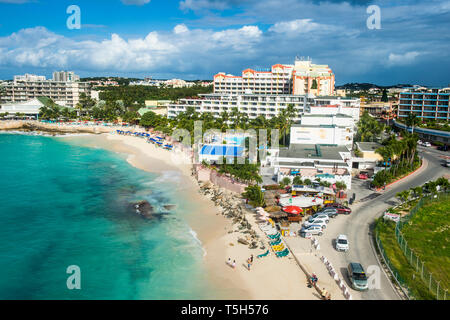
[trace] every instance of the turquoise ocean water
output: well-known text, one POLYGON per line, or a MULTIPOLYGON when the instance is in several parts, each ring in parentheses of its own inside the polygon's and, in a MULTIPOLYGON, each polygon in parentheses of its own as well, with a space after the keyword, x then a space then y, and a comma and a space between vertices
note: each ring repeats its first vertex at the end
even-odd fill
POLYGON ((87 148, 68 143, 60 138, 1 133, 0 141, 0 299, 197 299, 214 298, 213 289, 203 278, 204 271, 202 266, 203 252, 201 245, 184 219, 182 209, 189 204, 181 203, 172 184, 158 176, 136 169, 127 163, 124 156, 100 149, 87 148), (140 218, 130 207, 130 202, 146 200, 164 212, 160 206, 164 204, 176 204, 178 209, 165 215, 159 220, 151 221, 140 218), (68 276, 65 269, 72 265, 80 266, 81 274, 81 290, 69 290, 66 283, 68 276))

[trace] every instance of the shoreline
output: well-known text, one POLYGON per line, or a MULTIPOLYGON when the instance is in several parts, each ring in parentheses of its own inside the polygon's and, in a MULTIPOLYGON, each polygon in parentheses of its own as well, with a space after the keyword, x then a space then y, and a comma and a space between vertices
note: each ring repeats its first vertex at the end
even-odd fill
MULTIPOLYGON (((236 229, 240 226, 223 215, 224 208, 215 204, 211 196, 202 194, 202 187, 191 174, 192 163, 183 163, 176 157, 171 157, 172 151, 167 151, 147 143, 143 139, 131 136, 123 136, 110 134, 106 136, 109 141, 119 142, 137 150, 138 154, 128 158, 129 163, 140 169, 158 173, 165 168, 181 172, 188 187, 182 190, 188 193, 190 198, 198 201, 200 210, 189 222, 190 226, 196 233, 207 253, 204 258, 205 264, 213 282, 232 295, 225 294, 227 299, 233 299, 240 300, 244 299, 257 300, 267 299, 274 300, 280 299, 289 300, 316 300, 320 299, 313 289, 306 287, 306 276, 297 264, 292 254, 285 258, 278 258, 271 252, 266 258, 256 259, 257 255, 266 251, 268 239, 258 226, 255 213, 250 210, 244 210, 244 217, 256 234, 266 245, 266 249, 250 249, 245 245, 240 244, 236 241, 244 234, 236 229), (245 261, 253 254, 255 259, 250 271, 246 267, 245 261), (233 269, 225 264, 228 258, 236 261, 236 268, 233 269), (153 166, 149 167, 146 163, 156 161, 160 161, 157 167, 153 166)), ((231 198, 231 203, 238 205, 243 203, 238 195, 226 190, 213 187, 225 196, 231 198)))
MULTIPOLYGON (((127 155, 126 161, 136 168, 161 175, 165 171, 175 171, 181 173, 182 182, 177 187, 181 196, 196 204, 195 212, 186 214, 186 219, 196 238, 201 242, 204 252, 203 260, 205 264, 206 272, 205 277, 215 288, 222 299, 247 300, 319 300, 314 290, 306 287, 306 276, 297 264, 292 255, 284 258, 277 258, 271 251, 269 256, 256 260, 256 256, 266 251, 268 239, 257 225, 256 215, 253 211, 244 209, 244 218, 251 226, 258 238, 258 243, 262 240, 266 246, 263 250, 258 245, 256 249, 252 249, 237 242, 238 238, 243 238, 243 232, 236 227, 240 226, 223 215, 224 208, 216 205, 211 197, 203 194, 201 186, 192 175, 192 164, 175 151, 168 151, 148 143, 144 139, 132 136, 121 136, 110 132, 115 128, 109 127, 107 133, 92 135, 86 135, 91 141, 86 140, 83 146, 100 148, 127 155), (255 258, 251 270, 247 269, 246 261, 252 253, 255 258), (228 257, 237 262, 234 270, 226 264, 228 257)), ((222 189, 216 189, 229 197, 234 203, 243 205, 243 202, 238 195, 222 189)), ((80 139, 80 135, 65 135, 57 137, 65 140, 80 139)))

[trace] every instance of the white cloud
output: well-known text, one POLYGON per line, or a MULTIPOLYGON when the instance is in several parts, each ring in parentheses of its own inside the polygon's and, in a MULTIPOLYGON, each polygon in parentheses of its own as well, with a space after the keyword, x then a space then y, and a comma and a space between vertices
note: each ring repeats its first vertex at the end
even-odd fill
POLYGON ((416 57, 420 55, 420 53, 416 51, 410 51, 412 52, 407 52, 403 54, 398 54, 390 53, 388 59, 388 64, 391 65, 397 65, 395 66, 403 65, 407 65, 412 63, 415 61, 416 57))
POLYGON ((217 31, 199 29, 189 30, 185 25, 177 25, 172 32, 151 32, 143 38, 125 39, 117 34, 112 34, 111 38, 100 41, 85 40, 79 41, 56 34, 42 27, 23 29, 6 37, 0 37, 0 66, 12 68, 17 67, 40 67, 58 69, 63 68, 92 71, 133 72, 161 71, 170 72, 183 72, 188 71, 205 72, 205 68, 211 63, 216 63, 223 58, 223 54, 230 54, 239 53, 243 59, 262 37, 262 32, 257 26, 245 26, 239 29, 232 29, 217 31))
POLYGON ((21 4, 33 1, 31 0, 0 0, 0 3, 4 3, 17 4, 21 4))
POLYGON ((279 22, 270 27, 269 30, 278 33, 293 33, 291 32, 300 33, 305 33, 325 27, 321 25, 312 21, 312 19, 297 19, 295 20, 283 22, 279 22))
POLYGON ((139 6, 147 4, 152 0, 120 0, 126 5, 137 5, 139 6))
POLYGON ((184 33, 189 31, 189 30, 186 25, 182 24, 180 24, 175 26, 173 31, 174 31, 175 34, 179 34, 184 33))

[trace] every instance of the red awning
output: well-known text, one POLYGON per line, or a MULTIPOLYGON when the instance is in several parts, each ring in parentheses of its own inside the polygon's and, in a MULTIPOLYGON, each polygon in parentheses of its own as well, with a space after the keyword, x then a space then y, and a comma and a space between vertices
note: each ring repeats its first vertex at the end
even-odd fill
POLYGON ((303 209, 297 206, 286 206, 288 207, 283 207, 283 211, 291 214, 299 214, 304 211, 303 210, 303 209))

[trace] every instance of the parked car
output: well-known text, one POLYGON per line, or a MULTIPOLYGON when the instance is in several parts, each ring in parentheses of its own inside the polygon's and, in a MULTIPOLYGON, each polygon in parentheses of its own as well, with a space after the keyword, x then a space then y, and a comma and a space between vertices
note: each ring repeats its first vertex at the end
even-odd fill
POLYGON ((445 167, 450 167, 450 159, 448 160, 446 160, 444 164, 445 167))
POLYGON ((363 180, 367 180, 369 177, 369 176, 368 172, 364 171, 361 171, 358 176, 359 179, 363 180))
POLYGON ((336 210, 338 214, 349 214, 352 212, 350 208, 337 203, 332 203, 334 204, 330 204, 325 207, 324 210, 329 209, 334 209, 336 210))
POLYGON ((312 235, 317 235, 321 236, 323 234, 323 230, 321 226, 316 225, 312 225, 308 227, 304 227, 299 231, 299 235, 303 237, 305 237, 307 233, 311 234, 312 235))
POLYGON ((350 263, 347 270, 348 274, 348 276, 352 285, 353 289, 362 291, 367 290, 368 290, 368 280, 364 270, 361 264, 359 263, 350 263))
POLYGON ((327 215, 331 218, 334 218, 338 213, 337 209, 333 207, 325 207, 325 208, 317 212, 316 214, 323 214, 327 215))
POLYGON ((349 243, 346 235, 342 235, 341 233, 336 239, 336 243, 335 243, 337 252, 338 251, 342 251, 347 252, 349 249, 349 243))
POLYGON ((417 143, 419 145, 423 145, 423 142, 420 140, 418 140, 417 143))
POLYGON ((423 146, 427 147, 431 147, 431 143, 429 142, 425 142, 424 141, 423 146))
POLYGON ((322 229, 326 229, 327 224, 327 220, 323 219, 316 218, 309 221, 305 221, 303 225, 304 227, 308 227, 312 225, 317 225, 322 227, 322 229))
POLYGON ((317 213, 313 215, 308 218, 308 221, 312 221, 317 218, 319 219, 323 219, 326 220, 327 224, 329 222, 329 218, 331 218, 326 214, 319 214, 317 213))

